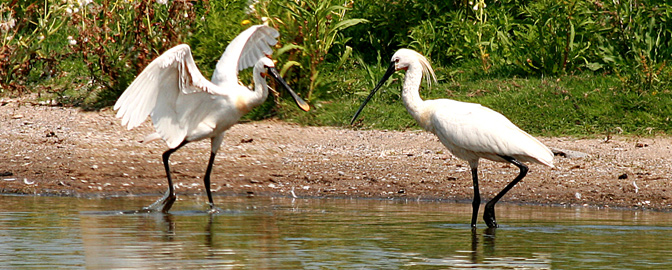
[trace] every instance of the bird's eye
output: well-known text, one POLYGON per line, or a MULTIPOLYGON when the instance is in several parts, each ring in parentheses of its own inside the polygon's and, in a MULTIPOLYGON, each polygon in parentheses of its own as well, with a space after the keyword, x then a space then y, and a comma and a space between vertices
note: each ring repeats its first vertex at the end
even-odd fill
POLYGON ((394 60, 395 63, 399 63, 399 58, 398 58, 394 60))

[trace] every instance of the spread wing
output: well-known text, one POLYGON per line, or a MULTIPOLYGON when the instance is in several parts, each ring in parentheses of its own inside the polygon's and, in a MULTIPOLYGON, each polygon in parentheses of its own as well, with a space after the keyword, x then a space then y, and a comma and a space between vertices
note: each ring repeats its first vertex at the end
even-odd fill
POLYGON ((260 58, 273 53, 272 47, 277 43, 278 31, 266 25, 255 25, 242 32, 230 42, 222 56, 218 62, 212 78, 213 83, 221 86, 223 82, 237 82, 238 71, 253 66, 260 58))
POLYGON ((156 129, 159 134, 168 144, 172 148, 178 146, 186 136, 187 128, 180 124, 176 110, 176 103, 178 96, 200 92, 215 93, 218 86, 214 85, 203 76, 195 65, 189 45, 181 44, 170 49, 151 62, 131 84, 116 102, 114 108, 117 112, 116 117, 121 118, 123 126, 126 126, 129 130, 140 125, 146 120, 147 116, 151 115, 156 129))

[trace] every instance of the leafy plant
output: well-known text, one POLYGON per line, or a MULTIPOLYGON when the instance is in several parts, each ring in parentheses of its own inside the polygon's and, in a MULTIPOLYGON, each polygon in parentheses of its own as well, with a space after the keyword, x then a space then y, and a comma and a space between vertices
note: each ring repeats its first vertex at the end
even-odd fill
POLYGON ((486 11, 487 4, 486 6, 485 0, 477 0, 473 8, 475 15, 477 28, 476 37, 477 35, 478 56, 481 62, 482 71, 487 73, 491 66, 489 62, 489 55, 487 52, 486 45, 489 43, 484 41, 483 37, 484 33, 484 29, 488 23, 488 14, 486 11))
POLYGON ((289 1, 263 1, 259 3, 259 13, 268 18, 271 25, 280 29, 284 36, 282 38, 285 42, 284 46, 278 50, 278 55, 288 54, 283 69, 286 73, 292 66, 307 69, 308 87, 306 98, 310 100, 314 91, 321 83, 319 65, 326 60, 333 46, 338 44, 343 45, 350 39, 340 35, 341 31, 357 24, 368 22, 363 19, 349 18, 345 15, 351 7, 353 2, 346 2, 342 4, 333 4, 332 0, 289 1))
POLYGON ((176 0, 164 3, 149 1, 104 0, 99 3, 90 1, 80 1, 79 11, 70 13, 71 24, 69 29, 71 49, 86 64, 88 75, 91 79, 90 90, 103 89, 99 94, 103 97, 100 101, 106 104, 116 98, 142 69, 161 53, 171 47, 178 44, 187 34, 196 17, 194 4, 187 0, 176 0))
POLYGON ((590 61, 587 57, 586 51, 591 49, 594 44, 591 40, 592 36, 596 34, 593 21, 591 16, 592 12, 588 3, 580 0, 570 1, 538 1, 522 7, 518 16, 524 18, 513 31, 514 47, 511 56, 516 66, 529 73, 556 74, 577 68, 590 61))
MULTIPOLYGON (((184 42, 190 45, 193 51, 193 56, 203 74, 207 77, 209 77, 227 46, 235 37, 251 25, 263 23, 260 19, 257 20, 253 14, 255 11, 249 7, 248 0, 237 0, 215 1, 211 0, 201 7, 195 6, 197 16, 191 25, 184 42)), ((248 74, 241 73, 242 77, 248 74)), ((242 81, 246 81, 246 76, 242 81)))
POLYGON ((44 79, 56 75, 58 62, 67 57, 67 53, 60 50, 67 42, 62 39, 58 41, 61 36, 59 32, 68 21, 62 18, 67 9, 67 5, 54 1, 47 1, 38 0, 34 1, 20 2, 15 1, 0 3, 0 52, 0 93, 7 91, 20 93, 24 92, 30 80, 31 75, 44 79))
POLYGON ((609 3, 598 7, 604 18, 604 23, 614 30, 610 34, 609 39, 615 41, 604 45, 603 51, 607 52, 612 65, 625 85, 643 91, 651 91, 669 84, 670 79, 669 72, 666 72, 667 62, 672 54, 672 7, 668 4, 654 5, 632 0, 609 3))

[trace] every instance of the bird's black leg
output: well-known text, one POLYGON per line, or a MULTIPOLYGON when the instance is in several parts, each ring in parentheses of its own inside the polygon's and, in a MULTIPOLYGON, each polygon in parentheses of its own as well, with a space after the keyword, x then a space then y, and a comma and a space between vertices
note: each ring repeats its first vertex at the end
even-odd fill
POLYGON ((175 192, 169 166, 169 156, 180 148, 187 144, 187 141, 183 141, 182 143, 175 148, 168 150, 162 154, 162 157, 168 181, 168 189, 162 198, 161 198, 147 207, 143 208, 143 210, 148 211, 160 211, 166 214, 172 206, 176 199, 175 192))
POLYGON ((209 202, 210 209, 209 213, 214 213, 219 212, 219 208, 218 210, 214 205, 213 199, 212 198, 210 182, 210 177, 214 161, 216 156, 216 152, 211 152, 210 158, 209 161, 204 178, 204 183, 209 202))
POLYGON ((519 175, 512 181, 501 191, 491 200, 486 204, 484 211, 484 220, 489 228, 494 228, 498 227, 495 216, 495 211, 494 207, 497 202, 514 186, 521 180, 525 177, 528 171, 529 170, 527 166, 512 157, 506 156, 500 156, 503 158, 513 164, 517 166, 520 170, 519 175))
POLYGON ((472 214, 471 225, 472 229, 476 229, 476 223, 479 209, 481 201, 479 189, 478 178, 478 169, 475 167, 471 170, 473 182, 474 195, 472 205, 472 214))

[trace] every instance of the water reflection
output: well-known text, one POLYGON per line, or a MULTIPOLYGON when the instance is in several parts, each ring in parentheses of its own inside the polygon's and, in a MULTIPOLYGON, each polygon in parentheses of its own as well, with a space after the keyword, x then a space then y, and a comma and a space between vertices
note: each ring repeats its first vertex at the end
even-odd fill
POLYGON ((497 228, 485 228, 480 232, 476 229, 471 229, 471 258, 470 262, 461 264, 454 268, 461 269, 459 268, 472 269, 481 267, 484 269, 551 269, 551 261, 549 253, 533 253, 531 257, 519 257, 515 256, 503 257, 498 257, 496 250, 496 238, 497 228))
POLYGON ((483 233, 479 235, 478 230, 473 228, 471 232, 472 236, 472 244, 471 249, 472 253, 472 257, 471 261, 475 264, 479 263, 479 254, 485 256, 491 256, 494 254, 495 246, 495 240, 496 228, 488 228, 483 230, 483 233), (479 252, 479 237, 483 236, 482 237, 484 242, 482 248, 484 252, 479 252))
POLYGON ((481 228, 472 231, 468 223, 471 205, 370 200, 219 197, 217 205, 226 210, 216 215, 209 215, 196 204, 182 203, 169 214, 154 213, 120 214, 120 210, 137 209, 148 203, 151 198, 80 199, 67 198, 0 197, 4 201, 0 206, 0 269, 7 269, 43 266, 52 269, 160 269, 246 268, 261 269, 338 269, 342 268, 409 269, 548 269, 625 268, 671 268, 672 264, 666 252, 672 249, 672 235, 667 224, 670 213, 624 211, 581 208, 536 207, 501 204, 498 214, 505 225, 497 229, 481 228))

